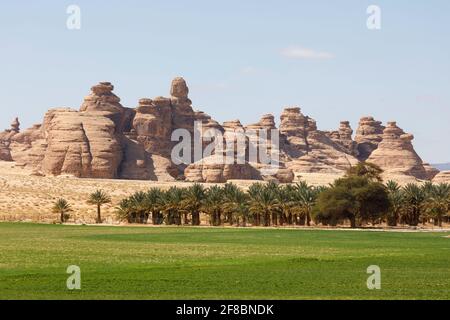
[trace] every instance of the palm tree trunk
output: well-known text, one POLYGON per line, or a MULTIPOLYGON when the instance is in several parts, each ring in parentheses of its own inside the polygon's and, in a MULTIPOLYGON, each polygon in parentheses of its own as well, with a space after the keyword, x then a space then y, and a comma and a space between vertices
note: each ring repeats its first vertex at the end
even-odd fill
POLYGON ((222 223, 221 218, 221 213, 219 210, 217 213, 217 221, 219 227, 222 223))
POLYGON ((264 226, 270 226, 270 213, 266 211, 264 215, 264 226))
POLYGON ((102 223, 101 216, 101 206, 99 203, 97 206, 97 222, 98 224, 102 223))
POLYGON ((192 214, 192 225, 196 226, 200 225, 200 216, 198 211, 193 211, 192 214))
POLYGON ((351 216, 353 217, 350 217, 351 227, 352 228, 356 228, 356 220, 355 216, 351 216))
POLYGON ((61 212, 60 215, 60 221, 62 225, 64 222, 64 212, 61 212))

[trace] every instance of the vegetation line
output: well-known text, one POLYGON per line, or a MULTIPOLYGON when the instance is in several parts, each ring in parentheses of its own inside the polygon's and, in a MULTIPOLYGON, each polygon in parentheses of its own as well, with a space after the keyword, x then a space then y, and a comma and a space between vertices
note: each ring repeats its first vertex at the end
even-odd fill
MULTIPOLYGON (((349 169, 346 175, 327 187, 314 187, 302 182, 296 184, 280 185, 274 182, 253 184, 245 191, 233 184, 228 183, 223 186, 214 186, 207 188, 200 184, 196 184, 187 188, 171 187, 167 192, 155 187, 146 192, 138 192, 120 202, 116 209, 117 218, 128 223, 179 226, 187 225, 198 226, 207 224, 211 226, 251 226, 258 227, 311 226, 334 227, 348 223, 353 228, 383 226, 396 227, 401 224, 416 227, 420 224, 431 223, 440 228, 449 221, 450 195, 450 184, 435 185, 429 182, 422 185, 411 184, 401 187, 392 180, 383 185, 381 177, 382 170, 374 164, 363 162, 349 169)), ((102 190, 98 190, 90 196, 88 203, 97 207, 97 223, 102 223, 101 206, 112 201, 109 195, 102 190)), ((71 208, 65 199, 59 199, 55 204, 53 212, 59 214, 61 223, 68 221, 71 208)))

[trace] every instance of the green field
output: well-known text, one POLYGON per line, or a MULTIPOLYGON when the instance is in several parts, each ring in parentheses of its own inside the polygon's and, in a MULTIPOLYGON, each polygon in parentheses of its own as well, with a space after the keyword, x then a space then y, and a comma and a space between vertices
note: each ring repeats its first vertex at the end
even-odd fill
POLYGON ((238 229, 225 228, 115 227, 70 226, 0 223, 0 299, 450 299, 450 238, 446 238, 450 233, 402 233, 386 232, 238 229), (66 287, 66 270, 69 265, 78 265, 81 269, 82 290, 70 292, 66 287), (381 267, 382 290, 368 290, 366 285, 367 275, 366 270, 369 265, 377 265, 381 267))

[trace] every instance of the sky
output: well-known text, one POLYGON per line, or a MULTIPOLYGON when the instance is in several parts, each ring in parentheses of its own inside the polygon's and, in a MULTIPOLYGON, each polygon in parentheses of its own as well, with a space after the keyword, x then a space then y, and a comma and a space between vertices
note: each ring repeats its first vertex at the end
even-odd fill
POLYGON ((414 146, 424 161, 433 163, 450 162, 450 26, 448 22, 450 0, 340 0, 291 1, 285 0, 243 0, 99 1, 31 1, 18 0, 0 2, 0 129, 8 128, 13 118, 19 116, 23 128, 42 122, 46 110, 56 107, 79 107, 92 86, 101 81, 111 81, 124 106, 135 107, 141 97, 169 96, 171 80, 178 75, 184 77, 188 83, 194 108, 206 112, 219 121, 238 119, 244 124, 257 122, 262 114, 273 113, 278 119, 283 107, 300 106, 305 114, 315 119, 322 130, 337 129, 341 120, 349 120, 355 131, 360 117, 370 115, 383 122, 396 120, 399 126, 415 136, 414 146), (368 5, 377 5, 381 11, 380 29, 371 30, 367 28, 368 5), (69 5, 77 5, 81 11, 80 30, 67 29, 69 5))

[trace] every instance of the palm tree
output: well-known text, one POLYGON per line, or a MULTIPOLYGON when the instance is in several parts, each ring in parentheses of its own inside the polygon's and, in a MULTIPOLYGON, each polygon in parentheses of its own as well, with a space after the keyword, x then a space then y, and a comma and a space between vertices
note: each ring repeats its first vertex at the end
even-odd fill
POLYGON ((408 224, 412 226, 417 226, 419 223, 422 216, 424 203, 425 199, 425 193, 422 188, 415 184, 411 183, 404 186, 403 190, 404 194, 405 204, 403 212, 404 215, 402 220, 408 224))
POLYGON ((128 197, 120 201, 119 205, 115 208, 116 210, 116 216, 119 221, 125 221, 125 220, 129 223, 133 223, 131 218, 133 213, 133 207, 128 197))
POLYGON ((102 190, 98 190, 91 194, 90 195, 89 199, 87 202, 88 204, 97 206, 97 218, 96 222, 98 223, 102 223, 101 214, 101 206, 105 204, 111 203, 111 199, 110 196, 103 191, 102 190))
POLYGON ((259 199, 261 191, 262 193, 263 185, 260 183, 255 183, 249 186, 248 191, 247 191, 249 198, 249 209, 253 216, 253 225, 258 226, 260 225, 261 221, 261 213, 257 208, 259 204, 259 199))
POLYGON ((163 195, 162 191, 158 188, 152 188, 146 193, 145 198, 146 207, 148 210, 152 215, 152 223, 155 225, 161 224, 163 221, 163 217, 161 213, 161 200, 163 196, 163 195))
POLYGON ((232 185, 227 188, 226 185, 224 189, 225 194, 223 206, 223 210, 228 216, 228 220, 232 225, 234 219, 239 227, 241 217, 242 219, 242 224, 245 228, 249 213, 248 199, 248 195, 238 187, 234 187, 234 185, 232 185))
POLYGON ((67 200, 60 198, 55 203, 52 210, 54 214, 55 213, 61 214, 60 215, 60 222, 63 223, 67 221, 69 216, 68 213, 72 211, 71 207, 67 200))
POLYGON ((182 203, 184 195, 184 189, 176 187, 172 187, 163 194, 161 201, 161 210, 165 215, 166 219, 166 223, 170 225, 171 224, 182 225, 182 218, 183 208, 182 203))
POLYGON ((263 214, 264 226, 270 226, 271 218, 272 216, 272 224, 277 225, 276 216, 279 209, 279 201, 277 200, 275 188, 274 189, 273 184, 268 184, 260 189, 258 193, 251 198, 249 210, 254 214, 263 214))
POLYGON ((236 194, 239 192, 239 187, 231 183, 226 183, 223 188, 224 197, 223 210, 222 210, 225 216, 226 222, 230 223, 230 225, 233 225, 233 214, 235 213, 234 202, 236 194))
POLYGON ((131 222, 138 223, 147 223, 149 215, 150 215, 150 210, 147 204, 147 194, 141 191, 132 195, 129 199, 129 205, 131 205, 133 209, 132 213, 131 214, 131 222))
POLYGON ((294 189, 293 196, 293 200, 295 204, 294 213, 298 215, 303 223, 300 224, 304 225, 306 220, 307 226, 310 226, 312 218, 312 212, 318 196, 321 190, 308 185, 307 183, 302 181, 302 182, 296 184, 294 189))
POLYGON ((213 226, 220 226, 222 222, 221 219, 221 214, 223 210, 224 196, 224 192, 222 188, 218 186, 211 186, 206 192, 206 197, 203 203, 202 210, 206 213, 210 215, 210 221, 213 226))
POLYGON ((387 214, 387 222, 388 226, 397 226, 401 213, 404 207, 405 201, 404 194, 399 184, 395 181, 389 180, 386 184, 386 188, 388 192, 389 202, 390 202, 390 206, 389 210, 387 214))
POLYGON ((294 187, 291 185, 285 185, 287 186, 280 187, 277 192, 276 196, 279 203, 279 210, 280 218, 279 216, 280 225, 286 223, 290 225, 293 223, 293 210, 295 206, 295 202, 293 200, 294 187))
POLYGON ((192 225, 200 225, 200 211, 203 205, 206 196, 205 194, 205 190, 203 186, 199 184, 194 184, 186 190, 184 199, 182 203, 186 210, 190 212, 192 217, 192 225))
POLYGON ((450 206, 450 184, 440 184, 436 185, 428 186, 428 196, 425 202, 425 210, 434 221, 437 226, 442 227, 442 221, 444 217, 448 214, 450 206))

